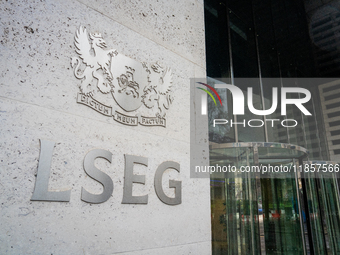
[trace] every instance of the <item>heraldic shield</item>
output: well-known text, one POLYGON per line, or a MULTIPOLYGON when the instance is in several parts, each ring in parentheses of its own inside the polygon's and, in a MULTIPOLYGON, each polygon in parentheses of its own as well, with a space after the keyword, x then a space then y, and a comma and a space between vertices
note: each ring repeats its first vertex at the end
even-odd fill
POLYGON ((128 112, 134 111, 138 109, 142 104, 142 97, 144 93, 144 90, 148 84, 148 75, 147 71, 146 66, 141 63, 134 60, 128 57, 118 53, 111 61, 111 72, 114 78, 112 82, 113 87, 111 91, 113 97, 118 105, 123 109, 128 112))

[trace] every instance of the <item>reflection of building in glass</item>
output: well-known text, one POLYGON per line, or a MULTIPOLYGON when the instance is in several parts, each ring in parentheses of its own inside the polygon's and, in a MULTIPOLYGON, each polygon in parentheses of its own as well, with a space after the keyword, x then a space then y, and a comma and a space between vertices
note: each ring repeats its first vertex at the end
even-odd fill
MULTIPOLYGON (((297 107, 289 105, 285 116, 280 115, 280 103, 276 112, 266 116, 258 116, 246 111, 244 116, 232 115, 232 94, 226 90, 222 91, 225 109, 217 109, 209 104, 210 165, 234 165, 239 171, 243 166, 287 167, 291 168, 312 169, 318 163, 326 169, 332 169, 340 160, 340 91, 339 82, 335 79, 323 79, 340 76, 340 14, 338 1, 326 4, 316 1, 304 1, 289 0, 285 1, 249 0, 236 1, 232 0, 205 0, 205 9, 207 75, 214 78, 207 81, 212 85, 221 82, 238 86, 247 98, 247 87, 252 87, 254 105, 255 109, 269 109, 272 104, 272 87, 304 87, 312 93, 312 99, 304 105, 312 115, 307 117, 297 107), (256 128, 239 125, 213 128, 211 119, 215 118, 231 119, 236 122, 253 119, 261 119, 266 125, 256 128), (295 128, 288 128, 278 124, 271 126, 266 119, 295 119, 299 124, 295 128)), ((340 254, 340 210, 339 173, 334 171, 322 172, 309 171, 305 174, 292 172, 280 176, 270 172, 264 175, 244 173, 215 173, 211 174, 212 238, 213 254, 340 254)), ((287 96, 295 99, 304 96, 300 94, 292 93, 287 96)))
POLYGON ((316 69, 319 75, 325 77, 338 77, 340 70, 340 5, 339 1, 333 1, 326 3, 315 1, 306 1, 305 6, 309 22, 310 36, 312 40, 315 57, 316 69))
POLYGON ((340 85, 339 81, 321 85, 319 87, 322 108, 325 126, 325 130, 328 143, 328 148, 330 156, 330 159, 336 161, 340 161, 340 103, 339 99, 340 95, 340 85))

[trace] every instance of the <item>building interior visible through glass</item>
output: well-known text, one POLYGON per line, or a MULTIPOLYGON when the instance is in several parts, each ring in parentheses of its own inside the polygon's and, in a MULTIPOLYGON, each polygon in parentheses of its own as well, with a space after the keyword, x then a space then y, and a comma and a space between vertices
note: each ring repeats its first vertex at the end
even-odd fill
MULTIPOLYGON (((223 82, 235 85, 242 89, 246 99, 249 77, 257 82, 251 82, 253 90, 253 104, 256 109, 269 109, 272 104, 272 87, 303 87, 309 90, 312 96, 310 101, 304 105, 313 115, 305 116, 294 104, 287 107, 287 116, 280 116, 280 106, 272 115, 258 116, 247 112, 242 116, 232 115, 232 96, 228 90, 217 90, 223 101, 223 107, 216 107, 208 99, 209 136, 210 146, 210 166, 233 166, 238 170, 246 166, 268 166, 294 169, 309 169, 318 164, 329 170, 340 161, 340 1, 313 0, 205 0, 206 55, 208 84, 212 85, 223 82), (299 124, 291 129, 281 125, 254 127, 227 124, 213 128, 212 119, 226 119, 236 121, 255 119, 283 119, 295 119, 299 124), (300 82, 301 78, 314 78, 309 82, 300 82)), ((224 254, 340 254, 340 220, 339 171, 315 172, 303 170, 286 173, 269 173, 264 174, 241 172, 216 172, 211 174, 212 255, 224 254)))

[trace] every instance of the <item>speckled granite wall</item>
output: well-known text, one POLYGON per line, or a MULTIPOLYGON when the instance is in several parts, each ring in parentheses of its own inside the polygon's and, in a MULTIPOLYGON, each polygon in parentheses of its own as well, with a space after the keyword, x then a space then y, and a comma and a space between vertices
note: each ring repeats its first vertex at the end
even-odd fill
MULTIPOLYGON (((191 179, 189 171, 190 122, 189 117, 189 95, 190 77, 205 77, 205 62, 203 2, 198 0, 150 0, 146 1, 62 0, 29 1, 24 0, 0 1, 0 220, 0 254, 177 254, 210 254, 210 194, 209 179, 191 179), (75 32, 82 24, 90 32, 100 31, 109 49, 116 49, 119 53, 141 62, 153 63, 157 61, 173 70, 173 102, 166 115, 166 127, 126 126, 83 105, 76 103, 79 81, 75 78, 71 64, 71 57, 77 56, 74 43, 75 32), (49 185, 49 191, 71 190, 70 202, 50 202, 30 201, 35 185, 40 149, 39 140, 55 141, 49 185), (102 185, 88 176, 83 169, 84 156, 92 149, 102 149, 110 151, 113 155, 111 164, 103 159, 96 159, 96 166, 112 178, 114 189, 110 199, 100 204, 90 204, 80 200, 82 186, 91 193, 102 193, 102 185), (122 204, 124 177, 124 154, 148 157, 148 166, 135 165, 134 174, 146 175, 145 185, 133 183, 133 194, 137 196, 148 195, 148 205, 122 204), (157 167, 163 162, 171 160, 180 163, 181 173, 169 170, 164 174, 163 186, 167 195, 172 196, 173 189, 166 188, 170 179, 182 181, 182 203, 175 206, 166 205, 159 200, 154 190, 154 178, 157 167)), ((113 101, 110 94, 102 94, 102 100, 113 101)))

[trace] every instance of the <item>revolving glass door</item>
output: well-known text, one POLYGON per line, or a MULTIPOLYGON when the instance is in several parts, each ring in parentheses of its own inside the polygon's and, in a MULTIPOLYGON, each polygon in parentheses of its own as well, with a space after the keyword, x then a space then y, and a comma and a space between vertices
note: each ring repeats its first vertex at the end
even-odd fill
POLYGON ((210 166, 215 166, 215 170, 211 175, 211 200, 212 222, 212 238, 213 254, 307 254, 309 247, 302 187, 298 170, 301 160, 308 154, 304 148, 287 144, 269 143, 233 143, 229 144, 215 144, 210 147, 210 166))

